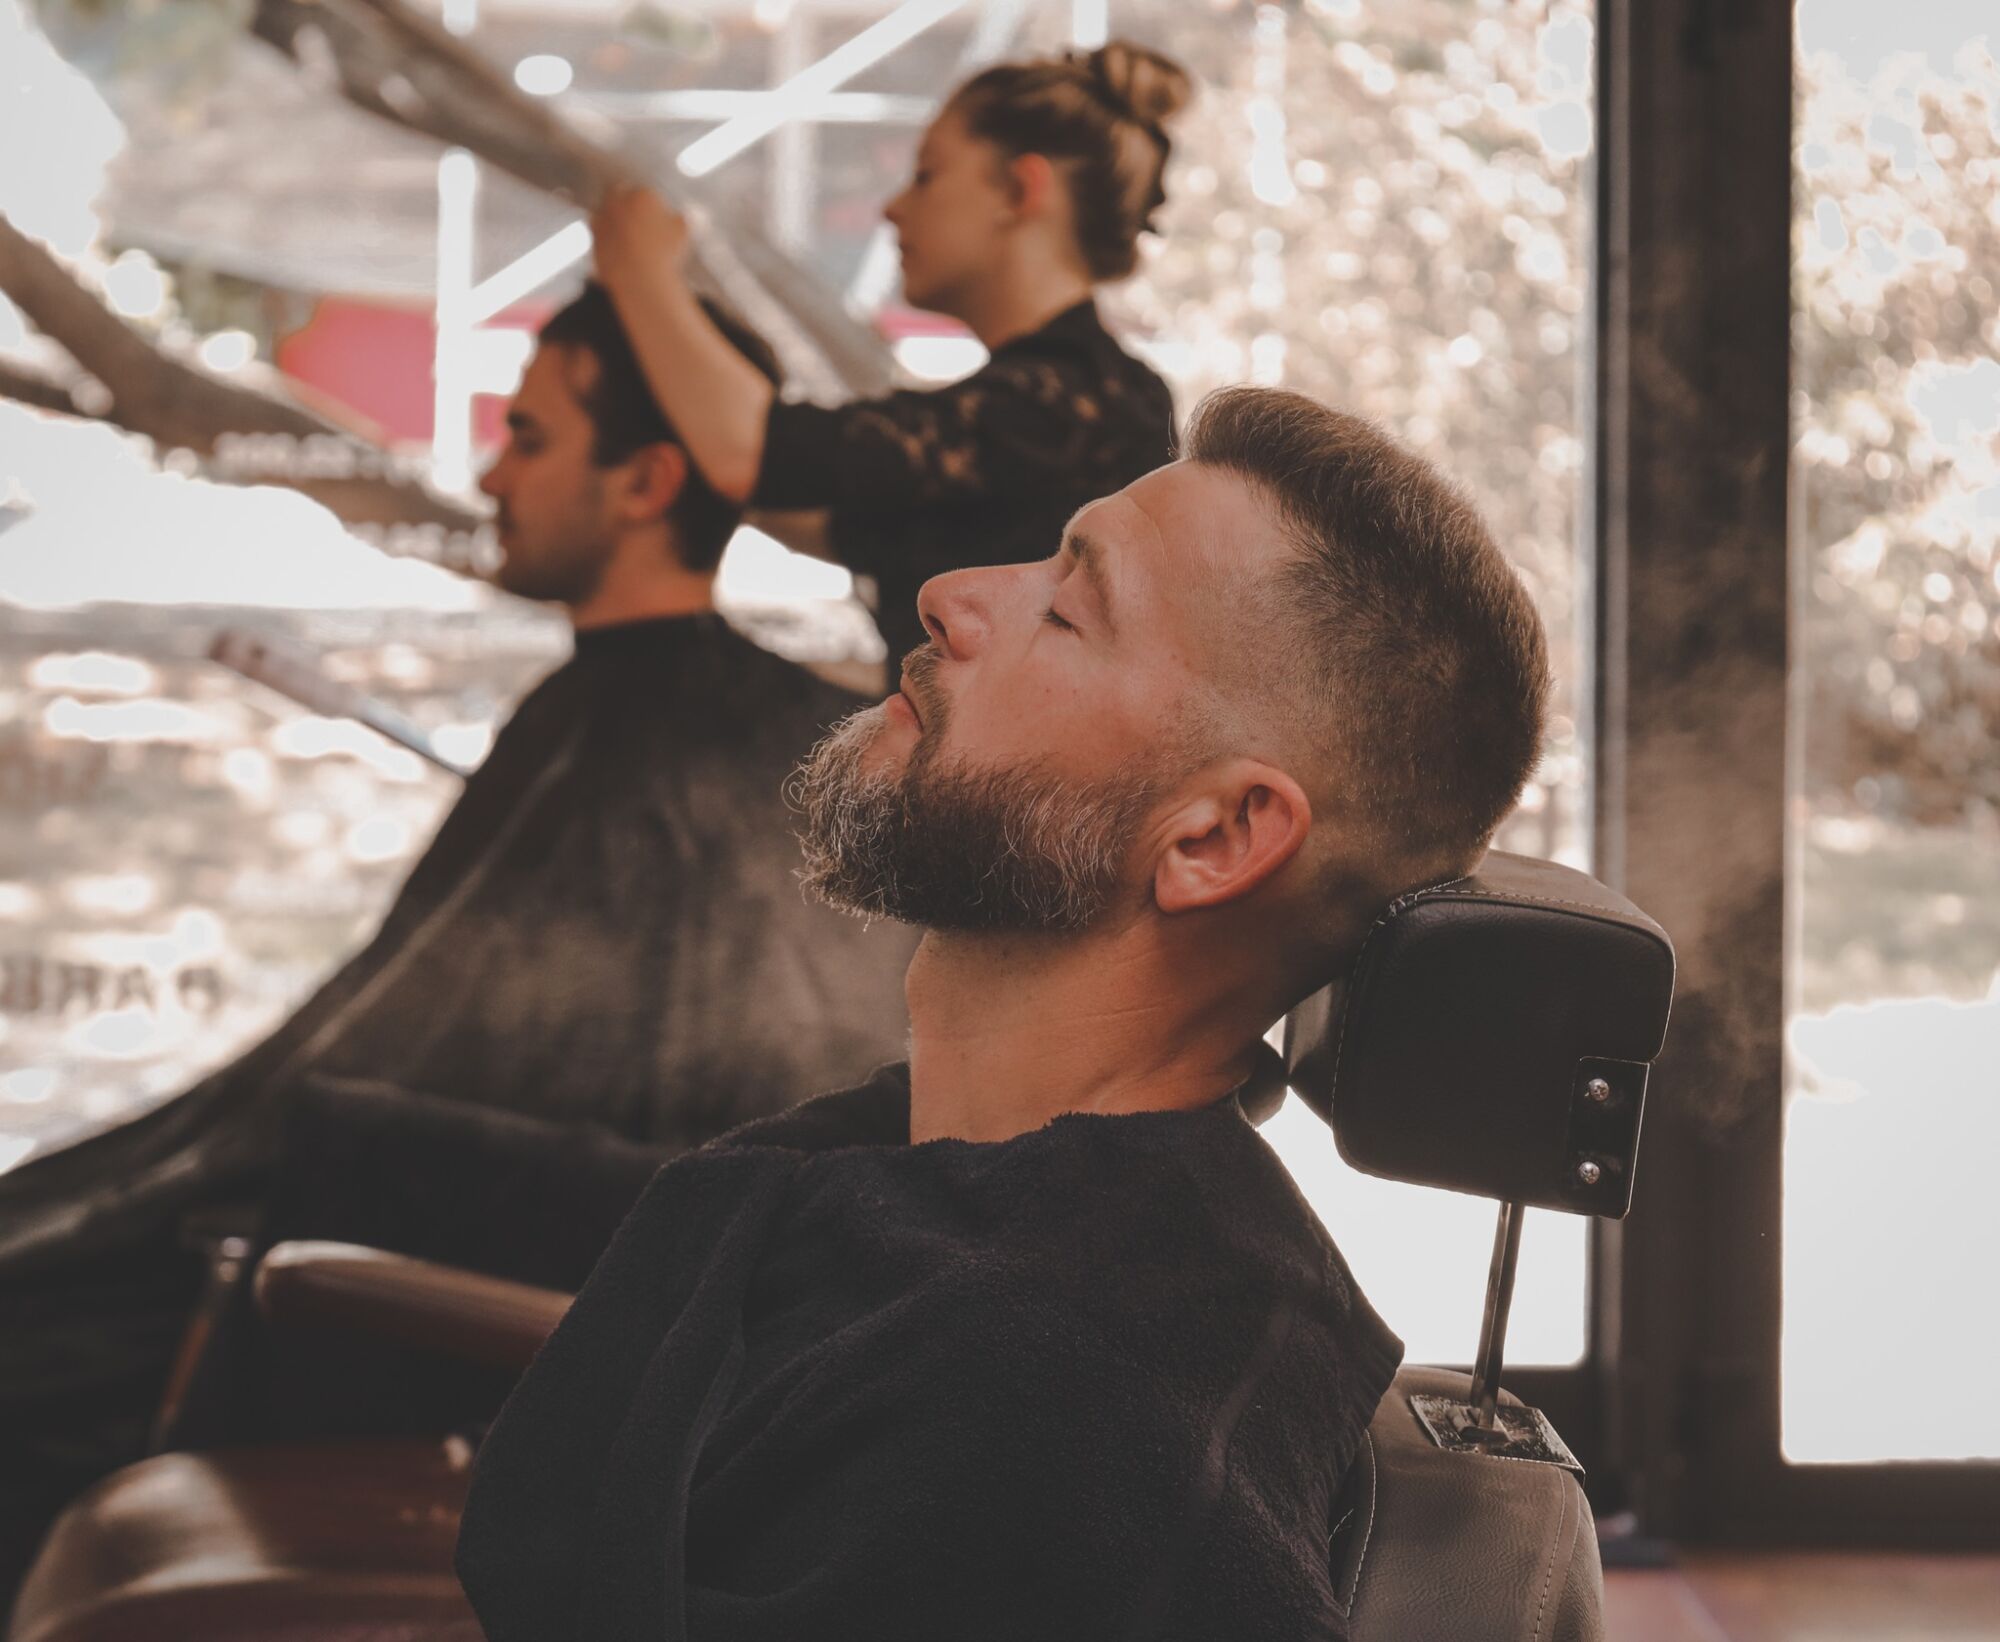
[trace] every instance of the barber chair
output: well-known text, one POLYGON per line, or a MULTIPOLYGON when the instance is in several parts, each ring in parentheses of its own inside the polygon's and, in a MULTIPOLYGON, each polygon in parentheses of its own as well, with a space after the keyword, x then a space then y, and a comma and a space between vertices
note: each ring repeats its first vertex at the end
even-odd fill
MULTIPOLYGON (((1375 923, 1348 977, 1304 1003, 1286 1023, 1286 1080, 1329 1124, 1348 1163, 1372 1174, 1496 1198, 1501 1203, 1479 1355, 1472 1374, 1405 1368, 1377 1410, 1329 1524, 1330 1578, 1355 1642, 1597 1642, 1603 1636, 1598 1545, 1576 1462, 1545 1418, 1499 1391, 1504 1336, 1526 1206, 1618 1218, 1628 1210, 1648 1067, 1663 1043, 1673 977, 1672 949, 1657 924, 1583 873, 1494 851, 1476 876, 1402 896, 1375 923)), ((450 1575, 450 1552, 470 1458, 463 1442, 268 1448, 157 1456, 106 1479, 60 1518, 18 1599, 10 1642, 364 1642, 470 1642, 480 1634, 450 1575)), ((340 1244, 286 1243, 266 1254, 254 1282, 267 1327, 359 1332, 490 1366, 524 1366, 568 1303, 564 1294, 340 1244)))
POLYGON ((1453 1642, 1597 1642, 1603 1636, 1601 1563, 1580 1467, 1546 1418, 1498 1389, 1525 1208, 1531 1206, 1619 1219, 1629 1210, 1648 1071, 1664 1042, 1675 970, 1671 945, 1658 924, 1589 876, 1557 864, 1491 851, 1475 876, 1401 896, 1372 926, 1347 980, 1305 1001, 1285 1023, 1287 1081, 1329 1124, 1344 1161, 1367 1174, 1494 1198, 1500 1204, 1477 1358, 1471 1375, 1405 1367, 1378 1408, 1334 1514, 1333 1575, 1355 1639, 1451 1638, 1453 1642))

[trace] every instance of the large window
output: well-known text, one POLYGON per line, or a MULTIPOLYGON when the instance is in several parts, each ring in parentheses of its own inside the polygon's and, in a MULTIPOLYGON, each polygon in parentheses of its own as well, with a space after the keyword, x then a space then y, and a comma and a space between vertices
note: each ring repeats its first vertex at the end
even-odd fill
POLYGON ((2000 1145, 2000 715, 2000 332, 1993 281, 2000 276, 2000 38, 1987 7, 1934 5, 1894 10, 1807 0, 1800 7, 1795 202, 1795 637, 1794 935, 1790 955, 1792 1087, 1784 1151, 1783 1446, 1793 1462, 2000 1458, 2000 1412, 1980 1399, 1899 1395, 1914 1353, 1975 1385, 2000 1376, 2000 1317, 1987 1286, 1958 1278, 2000 1240, 1989 1166, 2000 1145))
MULTIPOLYGON (((326 509, 287 489, 216 485, 106 425, 0 400, 0 1168, 139 1114, 264 1033, 369 932, 458 787, 457 779, 348 719, 318 715, 208 659, 215 636, 231 629, 283 647, 416 722, 446 758, 476 764, 509 703, 567 648, 560 618, 411 557, 394 557, 351 536, 326 509)), ((249 382, 320 304, 362 291, 388 251, 425 268, 432 247, 399 237, 373 122, 332 104, 339 140, 310 150, 347 208, 327 222, 273 190, 268 157, 231 122, 286 117, 311 99, 271 53, 235 39, 223 8, 189 7, 172 29, 128 42, 124 56, 47 18, 77 63, 131 65, 94 86, 12 0, 0 0, 0 50, 10 85, 0 105, 0 208, 14 228, 68 260, 89 290, 148 339, 249 382), (193 181, 235 165, 239 184, 201 197, 226 220, 185 221, 193 181), (322 251, 327 288, 308 292, 286 282, 322 251)), ((68 385, 67 361, 0 295, 0 359, 68 385)), ((411 143, 406 158, 434 198, 436 157, 411 143)), ((82 381, 80 409, 102 403, 82 381)), ((127 12, 91 13, 108 27, 127 12)))
MULTIPOLYGON (((977 343, 901 306, 878 220, 941 90, 986 57, 1126 35, 1173 53, 1203 79, 1177 132, 1169 202, 1138 275, 1108 298, 1109 318, 1172 381, 1184 413, 1207 388, 1244 380, 1291 385, 1378 419, 1460 478, 1529 582, 1555 639, 1560 684, 1545 760, 1502 844, 1583 864, 1588 846, 1579 573, 1593 39, 1589 9, 1563 0, 1418 3, 992 3, 929 7, 928 22, 703 180, 881 325, 913 375, 953 375, 977 365, 977 343)), ((0 658, 0 801, 15 849, 0 870, 0 1165, 143 1109, 264 1031, 366 933, 456 789, 453 779, 350 723, 314 716, 205 659, 216 630, 243 627, 288 644, 419 723, 453 756, 476 761, 498 716, 565 648, 560 621, 425 564, 387 559, 299 497, 183 479, 109 434, 0 403, 7 467, 0 589, 9 617, 0 658)), ((497 430, 493 405, 552 286, 497 318, 513 342, 456 358, 437 388, 426 351, 441 254, 484 278, 576 218, 499 174, 443 169, 440 149, 343 106, 258 46, 205 38, 202 52, 117 50, 101 14, 73 6, 64 50, 103 73, 93 89, 3 0, 8 60, 24 62, 39 112, 100 133, 33 179, 9 174, 0 208, 86 265, 128 318, 226 368, 281 368, 347 400, 453 481, 497 430)), ((457 2, 470 41, 529 88, 619 126, 666 164, 744 105, 882 21, 890 5, 773 0, 676 8, 457 2)), ((1294 1103, 1268 1131, 1416 1358, 1467 1359, 1477 1325, 1491 1210, 1473 1201, 1362 1180, 1339 1167, 1325 1129, 1294 1103)), ((732 549, 724 583, 767 634, 830 659, 866 646, 843 581, 748 534, 732 549)), ((1527 1233, 1513 1351, 1522 1360, 1573 1362, 1584 1350, 1584 1224, 1535 1215, 1527 1233)), ((26 331, 0 306, 0 349, 20 349, 26 331)))

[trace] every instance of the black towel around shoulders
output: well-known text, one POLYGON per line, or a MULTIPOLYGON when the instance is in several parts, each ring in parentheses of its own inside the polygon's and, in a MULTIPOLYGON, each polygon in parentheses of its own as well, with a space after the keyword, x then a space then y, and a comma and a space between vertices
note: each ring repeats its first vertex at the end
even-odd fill
POLYGON ((1326 1568, 1331 1501, 1402 1350, 1357 1290, 1336 1248, 1233 1100, 1192 1112, 1066 1117, 1006 1143, 908 1142, 908 1073, 895 1066, 862 1086, 739 1130, 661 1169, 502 1415, 480 1455, 458 1551, 459 1572, 490 1638, 741 1642, 1344 1637, 1326 1568))

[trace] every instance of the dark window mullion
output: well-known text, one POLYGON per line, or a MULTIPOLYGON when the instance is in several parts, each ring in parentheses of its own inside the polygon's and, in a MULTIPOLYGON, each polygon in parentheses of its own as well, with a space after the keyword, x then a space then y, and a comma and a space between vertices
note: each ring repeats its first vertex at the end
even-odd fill
POLYGON ((1609 876, 1674 935, 1681 963, 1674 1024, 1653 1080, 1632 1216, 1619 1234, 1616 1449, 1648 1531, 1698 1534, 1751 1455, 1776 1455, 1779 1144, 1782 1132, 1783 937, 1791 16, 1785 0, 1605 0, 1601 6, 1598 423, 1600 861, 1609 876))

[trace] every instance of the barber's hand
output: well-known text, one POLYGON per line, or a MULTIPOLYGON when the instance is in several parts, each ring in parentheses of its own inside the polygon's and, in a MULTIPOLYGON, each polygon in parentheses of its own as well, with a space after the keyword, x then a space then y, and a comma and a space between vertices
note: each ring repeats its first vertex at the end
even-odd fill
POLYGON ((656 278, 681 272, 691 239, 686 219, 655 192, 632 184, 615 184, 608 189, 591 219, 595 273, 600 282, 613 289, 629 278, 656 278))

